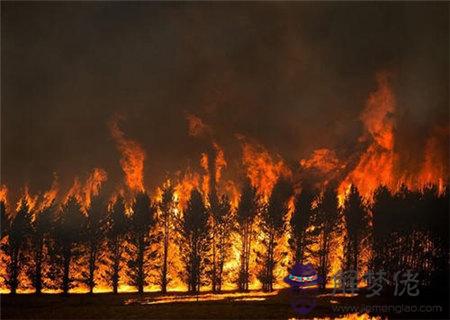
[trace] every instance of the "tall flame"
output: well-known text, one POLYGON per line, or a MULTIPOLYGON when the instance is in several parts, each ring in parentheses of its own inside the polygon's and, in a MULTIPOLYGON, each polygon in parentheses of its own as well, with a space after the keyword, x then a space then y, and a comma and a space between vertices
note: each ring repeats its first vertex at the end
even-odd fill
POLYGON ((144 191, 144 163, 146 156, 145 151, 138 142, 125 137, 124 133, 119 127, 117 118, 110 121, 110 130, 113 137, 117 144, 117 147, 121 154, 120 164, 125 175, 125 180, 126 184, 131 191, 138 192, 144 191))
POLYGON ((276 182, 281 175, 286 177, 291 175, 291 171, 285 164, 283 160, 278 156, 272 157, 266 149, 260 145, 256 144, 251 144, 241 137, 242 147, 242 161, 247 170, 246 174, 253 186, 255 186, 260 194, 267 200, 276 182))
POLYGON ((8 189, 6 186, 7 185, 0 185, 0 202, 2 202, 7 203, 7 199, 8 189))
POLYGON ((67 193, 65 197, 64 202, 68 201, 69 198, 74 197, 80 204, 85 211, 90 207, 91 199, 94 196, 98 195, 101 186, 103 182, 107 181, 107 176, 106 172, 102 169, 98 168, 94 168, 89 176, 86 180, 84 184, 81 183, 78 177, 75 177, 73 184, 67 193))
POLYGON ((345 178, 340 187, 340 194, 345 193, 348 188, 349 184, 354 184, 365 198, 369 199, 376 188, 382 184, 393 188, 394 164, 396 156, 394 149, 394 132, 395 124, 394 120, 395 104, 395 98, 389 83, 389 75, 384 72, 380 72, 376 77, 378 88, 370 95, 361 117, 367 131, 367 136, 363 138, 372 140, 365 153, 362 154, 354 170, 345 178))

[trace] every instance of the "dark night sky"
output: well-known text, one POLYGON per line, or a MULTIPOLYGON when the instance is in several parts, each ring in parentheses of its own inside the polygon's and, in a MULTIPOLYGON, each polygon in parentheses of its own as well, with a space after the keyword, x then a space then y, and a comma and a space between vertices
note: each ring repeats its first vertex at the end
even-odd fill
POLYGON ((85 176, 94 167, 104 167, 113 182, 122 178, 117 150, 106 124, 114 113, 127 115, 122 127, 127 136, 140 142, 147 152, 145 180, 148 186, 159 183, 166 172, 181 170, 198 162, 200 152, 204 151, 204 143, 188 135, 186 113, 196 114, 211 126, 216 140, 224 147, 230 163, 239 161, 239 144, 234 135, 240 133, 249 136, 291 162, 309 155, 316 147, 336 148, 341 154, 351 150, 362 132, 359 116, 369 93, 375 87, 374 74, 385 68, 394 74, 394 87, 398 103, 399 140, 409 145, 419 141, 411 153, 421 149, 428 129, 439 123, 448 124, 448 4, 390 3, 234 3, 109 3, 105 2, 75 3, 48 3, 2 2, 1 25, 2 82, 1 139, 1 181, 15 190, 28 181, 33 191, 45 189, 51 184, 53 171, 58 173, 61 183, 70 183, 75 175, 85 176))

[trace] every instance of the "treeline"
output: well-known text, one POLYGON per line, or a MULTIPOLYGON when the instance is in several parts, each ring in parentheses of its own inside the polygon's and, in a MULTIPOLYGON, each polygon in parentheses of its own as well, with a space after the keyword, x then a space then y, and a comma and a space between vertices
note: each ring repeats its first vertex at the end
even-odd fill
POLYGON ((54 204, 38 212, 31 210, 26 200, 21 200, 14 212, 6 212, 5 203, 0 202, 1 216, 2 257, 5 266, 4 282, 12 294, 18 292, 22 273, 38 295, 44 288, 59 290, 67 294, 77 281, 84 283, 91 293, 98 284, 96 275, 102 265, 102 279, 114 293, 118 292, 124 267, 127 271, 127 284, 134 287, 141 293, 148 284, 158 285, 162 293, 166 292, 172 280, 170 251, 175 245, 183 266, 177 271, 190 292, 196 293, 207 285, 212 292, 221 292, 224 282, 224 267, 229 258, 233 240, 232 233, 238 234, 241 240, 239 270, 233 278, 239 291, 248 291, 252 275, 258 277, 264 291, 271 291, 277 280, 274 271, 287 252, 280 252, 280 239, 289 232, 293 259, 300 262, 313 262, 320 276, 329 281, 331 275, 331 256, 340 235, 344 234, 344 254, 340 257, 342 269, 361 272, 364 263, 370 270, 385 270, 389 275, 401 270, 411 269, 419 273, 423 285, 443 284, 448 277, 448 209, 449 199, 447 191, 439 195, 435 186, 431 186, 420 192, 403 189, 393 195, 386 187, 377 188, 370 206, 364 202, 356 187, 352 186, 342 209, 339 205, 336 187, 332 185, 322 191, 304 186, 300 192, 294 192, 293 183, 280 177, 266 202, 249 182, 244 183, 238 205, 234 209, 226 195, 219 196, 214 192, 206 196, 196 189, 192 190, 188 203, 182 212, 174 194, 173 186, 165 184, 159 201, 152 201, 146 193, 137 194, 131 207, 127 211, 125 200, 119 197, 113 204, 108 204, 101 195, 93 198, 86 213, 74 197, 59 206, 54 204), (255 238, 264 235, 259 243, 264 248, 256 253, 257 275, 250 258, 255 251, 255 238), (73 266, 75 261, 84 265, 73 266))

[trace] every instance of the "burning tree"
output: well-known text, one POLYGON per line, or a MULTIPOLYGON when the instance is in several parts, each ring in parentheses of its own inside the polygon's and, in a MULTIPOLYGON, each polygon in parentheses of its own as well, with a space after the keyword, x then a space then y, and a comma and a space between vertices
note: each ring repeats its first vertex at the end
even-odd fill
POLYGON ((56 219, 54 232, 55 242, 55 253, 57 273, 61 276, 61 289, 66 295, 72 287, 75 278, 71 276, 70 271, 71 263, 83 254, 83 243, 85 240, 85 236, 87 221, 86 217, 83 213, 80 205, 74 197, 70 197, 62 207, 56 219))
POLYGON ((330 260, 330 255, 332 246, 332 242, 337 231, 339 215, 338 202, 337 194, 334 187, 328 186, 323 193, 320 201, 315 209, 314 220, 313 224, 315 227, 314 231, 318 236, 318 249, 314 254, 318 259, 318 273, 323 279, 320 285, 323 290, 326 284, 331 267, 330 260))
POLYGON ((162 244, 163 250, 161 260, 161 274, 160 284, 162 293, 167 293, 167 287, 170 281, 169 276, 168 268, 169 264, 168 257, 169 259, 169 247, 171 236, 171 231, 174 226, 176 217, 175 214, 176 206, 176 202, 174 199, 174 187, 169 183, 163 186, 161 200, 159 203, 159 221, 162 226, 162 244))
POLYGON ((293 234, 291 243, 293 248, 295 249, 295 258, 298 263, 303 263, 305 259, 305 254, 309 247, 312 243, 312 239, 308 232, 308 228, 311 222, 311 219, 313 215, 313 210, 312 206, 315 198, 315 194, 309 187, 304 187, 301 192, 301 193, 296 196, 295 201, 295 210, 291 218, 290 222, 293 234))
POLYGON ((103 241, 104 237, 104 230, 105 232, 104 224, 106 217, 107 208, 104 199, 98 196, 93 198, 91 202, 90 207, 88 210, 87 223, 87 238, 89 254, 89 262, 88 273, 87 277, 86 282, 89 288, 89 292, 92 293, 96 285, 95 278, 95 273, 98 268, 99 257, 101 253, 101 245, 103 241))
POLYGON ((141 192, 136 197, 135 203, 133 205, 133 213, 130 220, 131 239, 135 252, 130 252, 131 259, 128 262, 130 274, 131 284, 137 287, 139 293, 143 293, 146 282, 146 276, 144 268, 149 260, 153 260, 156 254, 155 251, 147 252, 153 240, 150 236, 150 229, 154 226, 155 222, 154 216, 156 211, 148 196, 145 192, 141 192))
POLYGON ((10 290, 11 294, 15 294, 19 286, 19 275, 26 265, 26 261, 25 254, 27 250, 26 246, 29 244, 30 237, 32 233, 31 225, 32 217, 31 211, 26 200, 22 199, 15 215, 10 222, 8 237, 8 243, 3 245, 3 249, 7 254, 9 258, 9 262, 7 266, 7 284, 10 290))
POLYGON ((345 266, 345 270, 354 270, 358 273, 360 256, 360 249, 362 244, 363 238, 367 232, 368 223, 367 214, 363 204, 363 201, 356 186, 352 185, 345 201, 343 212, 345 218, 347 233, 345 248, 345 255, 344 260, 345 266))
POLYGON ((34 253, 34 269, 31 275, 36 294, 41 294, 43 287, 43 265, 46 258, 45 254, 44 249, 46 245, 48 246, 49 237, 52 230, 53 215, 56 209, 53 203, 48 207, 44 208, 41 212, 36 213, 35 218, 32 224, 32 249, 34 253))
POLYGON ((213 292, 221 292, 223 281, 223 275, 224 265, 231 246, 230 235, 233 224, 233 219, 230 202, 227 196, 224 194, 218 202, 213 214, 214 223, 213 225, 214 231, 212 231, 212 239, 214 247, 213 262, 214 268, 212 269, 213 275, 212 274, 213 284, 213 292))
POLYGON ((264 258, 262 259, 263 269, 260 276, 264 291, 273 291, 274 275, 274 270, 276 263, 274 253, 278 238, 286 232, 285 223, 285 218, 289 211, 289 203, 293 190, 291 183, 284 178, 279 178, 272 191, 266 208, 263 212, 263 218, 262 227, 266 234, 266 236, 263 242, 266 247, 266 253, 264 258))
POLYGON ((123 243, 126 238, 128 230, 128 220, 125 209, 125 200, 120 196, 115 202, 108 214, 107 223, 107 230, 106 234, 107 236, 108 246, 110 253, 111 268, 107 270, 107 277, 110 283, 114 294, 118 292, 120 276, 120 271, 122 266, 121 262, 123 253, 123 243))
POLYGON ((181 247, 180 249, 185 266, 185 278, 187 278, 188 288, 189 292, 196 293, 200 291, 201 279, 203 273, 205 269, 205 264, 209 261, 205 258, 210 248, 208 236, 208 230, 207 226, 208 212, 205 206, 202 195, 197 189, 193 189, 186 209, 184 213, 184 217, 181 228, 182 238, 181 247))
POLYGON ((448 229, 444 230, 448 224, 448 193, 438 194, 437 186, 429 186, 421 192, 413 192, 403 187, 397 192, 393 194, 385 187, 378 188, 375 194, 372 210, 373 214, 373 256, 371 260, 371 268, 385 271, 391 276, 399 270, 411 269, 419 273, 422 285, 435 285, 448 279, 448 229))
POLYGON ((251 243, 252 237, 252 228, 255 216, 257 215, 259 209, 260 197, 258 196, 257 189, 253 187, 249 181, 246 181, 242 190, 237 211, 237 220, 239 225, 242 244, 241 253, 240 269, 239 273, 238 284, 239 290, 244 291, 248 291, 248 287, 250 278, 250 271, 249 267, 250 263, 251 243))

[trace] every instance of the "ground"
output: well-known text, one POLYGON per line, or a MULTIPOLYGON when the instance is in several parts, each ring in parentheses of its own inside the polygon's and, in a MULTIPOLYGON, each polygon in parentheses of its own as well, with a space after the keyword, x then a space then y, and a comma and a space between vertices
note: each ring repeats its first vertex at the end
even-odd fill
MULTIPOLYGON (((291 306, 292 296, 290 290, 284 289, 269 295, 259 292, 251 292, 247 294, 229 293, 218 295, 203 293, 198 296, 192 296, 181 293, 174 293, 165 296, 155 293, 146 293, 142 295, 136 293, 108 294, 98 294, 44 295, 40 296, 30 295, 1 295, 1 319, 8 319, 143 319, 272 319, 341 317, 347 314, 353 314, 353 319, 357 310, 338 310, 336 306, 354 306, 359 307, 368 305, 368 300, 361 294, 357 296, 341 295, 336 296, 330 291, 318 295, 314 294, 317 304, 309 314, 297 314, 291 306)), ((448 310, 445 305, 442 312, 410 313, 393 313, 371 312, 363 317, 380 315, 384 318, 426 318, 441 319, 448 318, 448 310)), ((372 300, 372 304, 384 305, 389 304, 405 304, 401 301, 393 302, 385 297, 372 300)), ((429 300, 421 298, 421 304, 429 300)))

